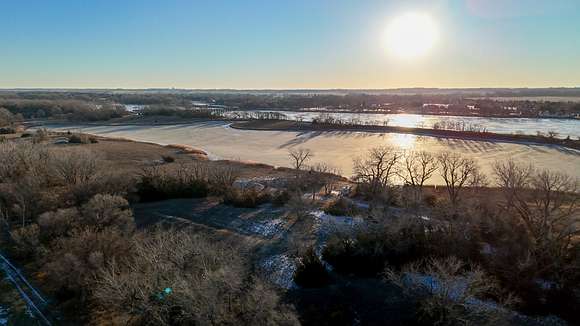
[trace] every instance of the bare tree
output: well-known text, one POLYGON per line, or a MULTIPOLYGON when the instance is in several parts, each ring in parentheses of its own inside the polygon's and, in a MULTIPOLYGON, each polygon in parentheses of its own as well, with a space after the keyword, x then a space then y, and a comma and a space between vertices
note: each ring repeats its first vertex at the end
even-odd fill
POLYGON ((512 208, 517 194, 525 188, 529 187, 529 183, 533 173, 533 169, 532 165, 522 165, 517 163, 513 160, 502 161, 494 162, 493 169, 497 185, 501 188, 504 193, 506 200, 506 207, 508 210, 512 208))
POLYGON ((0 107, 0 127, 11 124, 15 119, 14 115, 9 111, 6 109, 2 107, 0 107))
POLYGON ((358 158, 354 160, 354 173, 353 178, 355 181, 369 185, 371 194, 376 194, 386 187, 392 182, 392 178, 397 174, 397 165, 402 155, 400 152, 396 151, 392 148, 383 146, 374 148, 369 151, 366 157, 362 158, 358 158))
POLYGON ((475 161, 450 152, 442 152, 437 158, 440 167, 439 171, 441 176, 445 182, 450 201, 454 207, 456 206, 460 195, 463 188, 474 183, 481 175, 475 161))
POLYGON ((73 150, 65 150, 54 153, 54 163, 53 167, 62 182, 68 185, 75 185, 87 182, 94 178, 99 170, 99 156, 92 151, 81 149, 77 149, 73 150))
POLYGON ((174 230, 164 231, 159 230, 135 238, 133 246, 134 254, 123 260, 117 260, 101 268, 96 278, 98 285, 92 295, 94 300, 111 314, 118 314, 129 320, 126 324, 133 325, 169 325, 180 324, 225 325, 244 324, 267 325, 298 325, 297 317, 285 306, 281 304, 278 296, 264 284, 249 277, 249 272, 238 250, 249 250, 242 244, 236 248, 210 240, 198 233, 174 230))
POLYGON ((433 174, 437 169, 437 161, 435 156, 425 151, 413 152, 406 153, 402 162, 402 168, 398 175, 403 179, 406 184, 418 187, 422 187, 427 180, 431 178, 433 174))
POLYGON ((336 180, 341 174, 340 170, 329 165, 323 162, 319 162, 311 167, 311 177, 310 183, 312 187, 313 197, 313 201, 315 198, 315 192, 320 190, 322 187, 325 195, 330 195, 334 187, 336 180))
POLYGON ((305 162, 309 161, 314 155, 310 149, 302 148, 297 148, 295 149, 290 149, 289 152, 289 157, 292 162, 293 168, 297 171, 303 169, 305 162))
POLYGON ((401 163, 401 167, 398 174, 401 179, 406 183, 404 184, 411 186, 414 195, 417 202, 421 199, 424 183, 431 178, 433 174, 437 169, 437 161, 435 156, 425 151, 419 152, 410 152, 406 153, 401 163))
POLYGON ((401 288, 405 294, 414 296, 421 294, 418 311, 422 318, 436 325, 456 325, 458 320, 465 324, 490 325, 507 325, 509 320, 509 310, 503 308, 512 306, 516 301, 513 295, 509 294, 504 295, 497 280, 483 271, 479 266, 467 264, 454 257, 449 257, 444 259, 429 258, 404 266, 401 271, 396 271, 387 267, 384 273, 386 280, 401 288), (500 298, 499 306, 479 304, 475 304, 482 296, 492 294, 500 298), (428 282, 423 275, 428 275, 428 282))
MULTIPOLYGON (((531 189, 515 193, 514 205, 518 215, 529 234, 534 246, 534 253, 541 261, 544 269, 550 268, 554 264, 564 264, 564 260, 568 253, 574 240, 580 233, 580 210, 578 204, 580 200, 580 195, 578 191, 578 180, 564 174, 544 170, 536 173, 532 177, 530 183, 531 189)), ((558 268, 555 270, 567 270, 564 268, 558 268)))

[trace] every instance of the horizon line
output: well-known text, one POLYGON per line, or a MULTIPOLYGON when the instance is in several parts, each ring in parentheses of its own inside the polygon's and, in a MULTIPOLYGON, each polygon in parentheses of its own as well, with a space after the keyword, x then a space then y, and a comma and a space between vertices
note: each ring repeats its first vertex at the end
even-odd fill
POLYGON ((268 91, 272 92, 279 91, 386 91, 409 90, 545 90, 564 89, 569 90, 580 89, 580 85, 576 86, 556 86, 534 87, 527 86, 505 87, 486 87, 482 86, 478 87, 408 87, 386 88, 187 88, 165 87, 130 88, 118 87, 14 87, 10 88, 6 87, 0 87, 0 91, 33 91, 38 90, 61 91, 96 90, 106 91, 117 90, 124 90, 141 91, 152 90, 175 91, 263 91, 268 91))

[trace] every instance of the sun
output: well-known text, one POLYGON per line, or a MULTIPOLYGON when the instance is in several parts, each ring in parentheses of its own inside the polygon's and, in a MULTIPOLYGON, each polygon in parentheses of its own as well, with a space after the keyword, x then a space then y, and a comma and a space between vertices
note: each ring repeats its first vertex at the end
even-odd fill
POLYGON ((398 57, 407 59, 421 56, 426 54, 431 49, 438 39, 438 33, 436 24, 430 15, 423 13, 418 13, 412 12, 404 14, 393 19, 389 24, 386 31, 386 46, 389 52, 398 57))

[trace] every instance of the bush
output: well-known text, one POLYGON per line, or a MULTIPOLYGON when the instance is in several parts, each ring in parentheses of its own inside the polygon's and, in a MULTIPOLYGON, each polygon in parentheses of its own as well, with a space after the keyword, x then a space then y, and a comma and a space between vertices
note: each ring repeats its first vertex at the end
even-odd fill
POLYGON ((94 178, 86 182, 72 186, 66 194, 65 201, 77 205, 82 205, 98 194, 106 194, 119 196, 127 198, 129 194, 135 191, 135 181, 133 177, 125 174, 115 173, 99 173, 99 178, 94 178))
POLYGON ((38 225, 33 224, 31 225, 25 226, 17 229, 11 232, 10 235, 15 244, 13 248, 15 254, 21 257, 34 257, 40 249, 40 239, 39 237, 40 233, 38 225))
POLYGON ((113 227, 127 233, 132 230, 134 225, 133 216, 128 203, 124 198, 105 194, 98 194, 92 198, 89 202, 82 206, 81 211, 82 213, 80 222, 84 225, 89 226, 96 230, 102 231, 103 229, 113 227))
POLYGON ((323 251, 323 259, 333 266, 338 272, 363 276, 375 276, 382 271, 385 265, 400 266, 425 256, 429 253, 428 239, 423 225, 418 222, 398 221, 376 230, 360 231, 353 236, 337 234, 331 237, 323 251))
POLYGON ((42 128, 37 130, 33 137, 33 142, 36 143, 41 143, 47 140, 48 140, 49 134, 48 130, 44 128, 42 128))
POLYGON ((294 275, 294 280, 297 285, 308 288, 319 287, 325 286, 329 283, 330 279, 329 275, 325 267, 316 254, 313 248, 309 248, 300 258, 300 260, 294 275))
POLYGON ((38 219, 38 225, 40 229, 40 235, 43 242, 47 243, 57 238, 68 236, 73 229, 79 226, 80 213, 77 208, 68 208, 66 209, 60 209, 56 211, 47 212, 40 215, 38 219))
POLYGON ((7 142, 0 144, 0 183, 5 182, 19 182, 21 178, 28 176, 35 178, 37 182, 45 183, 51 179, 53 174, 50 168, 52 159, 52 155, 45 147, 27 142, 25 143, 7 142))
POLYGON ((277 294, 263 283, 249 276, 244 262, 236 249, 229 246, 211 242, 203 236, 186 231, 169 230, 165 231, 158 230, 135 238, 133 244, 135 253, 99 269, 96 279, 97 283, 92 294, 94 300, 108 316, 116 316, 137 325, 299 325, 293 311, 281 304, 277 294))
POLYGON ((14 134, 16 133, 16 129, 12 127, 1 127, 0 130, 0 134, 14 134))
POLYGON ((272 197, 272 204, 276 206, 283 206, 287 204, 290 200, 291 199, 291 195, 289 191, 285 190, 281 191, 276 191, 272 197))
POLYGON ((88 144, 93 143, 92 139, 94 139, 95 144, 97 142, 95 138, 85 134, 74 134, 69 137, 69 143, 74 144, 88 144))
POLYGON ((235 207, 246 208, 254 208, 271 200, 269 193, 263 191, 259 191, 254 189, 238 189, 231 187, 225 194, 223 198, 224 203, 235 207))
POLYGON ((344 197, 340 197, 334 201, 329 204, 324 210, 328 214, 336 216, 356 216, 359 212, 359 208, 350 200, 344 197))
POLYGON ((175 161, 175 158, 173 156, 166 155, 162 156, 162 158, 163 162, 167 163, 171 163, 175 161))
POLYGON ((79 309, 85 304, 89 294, 95 289, 95 275, 98 270, 116 261, 128 259, 132 254, 132 241, 131 237, 114 228, 109 228, 99 231, 89 227, 73 229, 68 237, 54 238, 50 246, 50 252, 46 257, 46 262, 42 269, 47 279, 47 288, 53 291, 56 299, 62 303, 67 302, 73 305, 72 309, 76 310, 77 317, 79 309))
POLYGON ((97 177, 102 167, 99 155, 91 151, 80 148, 76 148, 72 149, 69 148, 65 149, 53 150, 54 155, 52 168, 54 169, 56 175, 62 184, 73 186, 89 182, 97 177))
POLYGON ((429 207, 434 207, 436 206, 438 201, 437 196, 436 196, 432 194, 429 194, 425 196, 423 200, 424 200, 425 204, 429 207))
POLYGON ((460 325, 469 324, 486 325, 509 324, 509 311, 504 308, 510 306, 515 301, 511 295, 501 295, 497 282, 477 266, 471 266, 453 257, 444 259, 429 259, 405 266, 400 272, 387 268, 385 272, 386 280, 399 286, 407 294, 414 297, 419 297, 419 306, 417 310, 418 319, 420 323, 430 325, 460 325), (500 306, 496 307, 480 301, 491 297, 500 297, 500 306))
POLYGON ((210 189, 209 184, 203 175, 196 173, 197 170, 192 170, 181 167, 176 171, 172 171, 164 170, 156 167, 144 170, 136 187, 138 196, 142 202, 155 201, 176 198, 193 198, 206 197, 209 193, 210 189))

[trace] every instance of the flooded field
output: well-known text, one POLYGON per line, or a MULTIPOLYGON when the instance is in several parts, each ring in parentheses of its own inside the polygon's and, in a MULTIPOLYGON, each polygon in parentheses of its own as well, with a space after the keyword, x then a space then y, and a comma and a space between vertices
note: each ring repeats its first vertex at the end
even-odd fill
MULTIPOLYGON (((396 147, 402 150, 423 150, 435 153, 448 150, 462 154, 477 160, 484 170, 489 172, 493 161, 511 158, 524 163, 533 163, 540 168, 546 168, 580 177, 580 151, 554 146, 544 146, 540 145, 438 138, 406 134, 358 132, 316 132, 256 131, 232 129, 228 123, 219 121, 206 121, 189 124, 169 125, 117 125, 113 126, 73 125, 46 125, 47 128, 63 131, 79 131, 104 136, 125 138, 162 144, 185 144, 205 150, 212 159, 230 159, 259 162, 280 166, 289 166, 288 150, 295 147, 310 148, 316 154, 310 163, 325 162, 340 169, 345 176, 350 176, 352 172, 352 160, 374 147, 383 145, 396 147)), ((441 180, 433 178, 432 183, 440 184, 441 180)))

